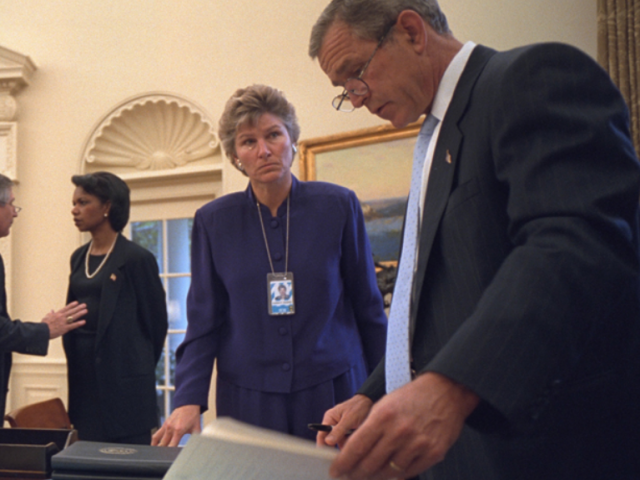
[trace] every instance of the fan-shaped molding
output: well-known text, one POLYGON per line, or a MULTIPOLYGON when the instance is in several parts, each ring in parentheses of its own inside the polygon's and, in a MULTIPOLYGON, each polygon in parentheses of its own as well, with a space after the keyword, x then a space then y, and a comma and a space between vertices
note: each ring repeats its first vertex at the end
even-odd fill
POLYGON ((90 136, 83 151, 83 171, 95 171, 106 167, 110 170, 119 172, 171 170, 187 166, 200 167, 221 163, 220 155, 215 153, 219 146, 219 140, 212 123, 202 109, 186 99, 170 94, 162 93, 150 93, 127 100, 110 112, 98 125, 90 136))

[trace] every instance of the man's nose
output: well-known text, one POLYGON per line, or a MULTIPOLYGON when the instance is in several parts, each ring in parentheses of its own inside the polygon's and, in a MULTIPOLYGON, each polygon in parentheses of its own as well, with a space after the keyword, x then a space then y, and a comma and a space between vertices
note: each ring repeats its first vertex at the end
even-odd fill
POLYGON ((354 108, 359 108, 363 106, 365 102, 369 95, 369 92, 368 92, 364 95, 349 94, 349 98, 354 108))

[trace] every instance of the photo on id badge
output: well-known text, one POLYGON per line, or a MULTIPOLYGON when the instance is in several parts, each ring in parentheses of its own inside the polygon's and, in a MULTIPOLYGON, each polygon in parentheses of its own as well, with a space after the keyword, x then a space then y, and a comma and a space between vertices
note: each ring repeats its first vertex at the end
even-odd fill
POLYGON ((270 279, 269 284, 270 291, 269 300, 269 311, 270 315, 286 315, 295 313, 294 307, 293 286, 292 279, 286 278, 280 278, 278 279, 270 279))

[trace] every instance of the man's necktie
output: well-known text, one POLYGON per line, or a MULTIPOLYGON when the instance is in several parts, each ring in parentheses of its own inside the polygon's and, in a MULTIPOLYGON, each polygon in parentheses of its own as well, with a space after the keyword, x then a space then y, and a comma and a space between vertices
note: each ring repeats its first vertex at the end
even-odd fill
POLYGON ((411 293, 415 268, 416 247, 420 221, 420 204, 423 168, 427 150, 434 130, 438 122, 436 117, 429 115, 424 121, 418 136, 414 153, 410 191, 405 221, 402 249, 390 310, 385 361, 386 392, 388 393, 411 381, 410 362, 409 317, 411 293))

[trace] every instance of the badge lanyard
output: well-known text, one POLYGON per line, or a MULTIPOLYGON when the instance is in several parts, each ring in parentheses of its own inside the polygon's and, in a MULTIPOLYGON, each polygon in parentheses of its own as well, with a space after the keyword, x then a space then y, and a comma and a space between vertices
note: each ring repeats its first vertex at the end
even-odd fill
POLYGON ((293 274, 288 271, 289 235, 290 213, 290 194, 287 198, 287 218, 286 235, 285 258, 285 270, 281 273, 276 273, 274 269, 262 216, 259 202, 256 203, 268 258, 271 269, 271 273, 267 273, 268 315, 290 315, 295 313, 294 294, 293 274))

